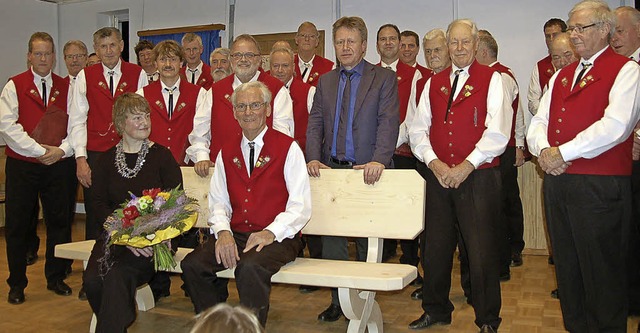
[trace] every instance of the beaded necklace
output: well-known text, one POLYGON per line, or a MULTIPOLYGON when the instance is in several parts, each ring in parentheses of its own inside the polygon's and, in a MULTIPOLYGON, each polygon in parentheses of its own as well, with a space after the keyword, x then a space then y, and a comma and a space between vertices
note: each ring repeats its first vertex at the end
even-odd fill
POLYGON ((143 142, 140 151, 136 154, 138 154, 135 166, 132 170, 127 165, 124 151, 123 146, 123 139, 116 145, 116 152, 115 165, 119 174, 126 178, 134 178, 138 173, 141 169, 145 161, 145 158, 148 152, 149 144, 149 140, 145 139, 143 142))

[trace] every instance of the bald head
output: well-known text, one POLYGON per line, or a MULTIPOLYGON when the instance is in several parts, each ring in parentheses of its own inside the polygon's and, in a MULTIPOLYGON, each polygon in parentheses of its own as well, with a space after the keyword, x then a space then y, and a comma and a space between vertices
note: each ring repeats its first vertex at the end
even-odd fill
POLYGON ((554 67, 558 70, 564 67, 569 64, 578 60, 578 56, 576 52, 573 44, 571 41, 569 33, 561 33, 554 38, 551 42, 549 51, 551 56, 554 67))

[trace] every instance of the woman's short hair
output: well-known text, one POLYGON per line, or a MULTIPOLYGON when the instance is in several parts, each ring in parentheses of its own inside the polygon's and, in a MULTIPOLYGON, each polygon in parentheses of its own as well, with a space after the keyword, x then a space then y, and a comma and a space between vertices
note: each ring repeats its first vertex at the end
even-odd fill
POLYGON ((196 323, 189 333, 263 333, 264 331, 257 318, 253 312, 241 306, 232 307, 226 303, 219 303, 196 316, 196 323))
POLYGON ((150 114, 150 108, 148 102, 143 96, 133 93, 128 92, 118 96, 115 100, 112 111, 112 118, 116 131, 120 136, 124 131, 126 118, 128 115, 139 114, 150 114))

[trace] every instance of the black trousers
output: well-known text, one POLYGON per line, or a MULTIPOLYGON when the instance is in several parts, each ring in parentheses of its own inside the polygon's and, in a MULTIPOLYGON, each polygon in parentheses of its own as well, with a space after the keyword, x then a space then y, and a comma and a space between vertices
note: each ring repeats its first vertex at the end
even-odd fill
POLYGON ((30 253, 37 254, 39 250, 40 244, 40 239, 37 233, 37 229, 39 210, 39 205, 36 206, 32 214, 25 214, 24 223, 29 223, 29 230, 27 236, 27 251, 30 253))
POLYGON ((6 221, 5 232, 9 273, 8 283, 10 287, 24 289, 28 283, 26 275, 26 255, 28 248, 29 238, 30 220, 25 221, 25 215, 30 219, 38 204, 38 196, 42 202, 44 218, 46 222, 46 249, 45 276, 49 283, 64 279, 71 260, 56 258, 54 254, 55 245, 71 241, 71 222, 73 218, 72 209, 75 205, 75 188, 77 184, 75 173, 75 161, 71 159, 64 159, 52 165, 48 166, 7 157, 6 164, 6 221))
MULTIPOLYGON (((83 187, 84 206, 86 214, 85 239, 98 239, 101 235, 103 231, 103 221, 97 221, 94 205, 93 206, 94 199, 92 189, 92 187, 83 187)), ((99 157, 104 152, 92 151, 87 151, 87 161, 92 171, 96 166, 97 161, 99 157)))
POLYGON ((511 255, 522 252, 524 248, 525 244, 523 237, 524 233, 524 221, 523 210, 518 182, 518 168, 514 166, 517 148, 513 147, 507 146, 505 151, 500 157, 500 171, 502 179, 502 199, 503 203, 502 210, 504 220, 506 237, 502 251, 503 265, 506 265, 506 270, 503 266, 502 270, 508 272, 508 268, 511 262, 511 255))
POLYGON ((427 196, 426 219, 422 249, 422 263, 425 271, 422 306, 424 311, 437 319, 449 319, 454 308, 449 298, 454 251, 458 243, 458 230, 459 230, 469 263, 473 304, 476 318, 475 322, 478 327, 487 324, 497 328, 501 321, 499 314, 501 306, 501 299, 499 277, 499 250, 498 246, 500 226, 500 220, 495 218, 500 212, 501 179, 498 168, 474 170, 458 189, 446 189, 441 186, 432 171, 427 173, 427 196))
POLYGON ((126 332, 128 326, 132 324, 136 317, 136 311, 135 294, 138 287, 150 281, 155 274, 154 264, 151 258, 141 257, 136 257, 130 250, 123 246, 112 246, 109 260, 114 265, 106 272, 101 269, 99 260, 104 254, 104 240, 101 236, 94 246, 86 269, 83 275, 83 287, 86 293, 90 305, 97 318, 96 333, 126 332))
POLYGON ((626 332, 628 303, 627 298, 627 276, 626 263, 628 246, 628 235, 631 216, 631 184, 630 177, 564 174, 559 176, 545 176, 543 184, 546 217, 553 249, 560 301, 565 328, 570 332, 578 333, 605 332, 626 332))
MULTIPOLYGON (((269 306, 269 300, 271 288, 271 277, 280 270, 282 266, 295 259, 301 247, 301 243, 299 235, 291 239, 286 239, 281 242, 275 242, 263 248, 260 252, 256 252, 254 248, 246 253, 242 253, 250 234, 234 232, 234 236, 240 257, 235 270, 236 283, 241 304, 255 311, 261 324, 266 325, 269 306)), ((182 274, 186 289, 190 296, 197 314, 212 306, 225 301, 228 295, 227 280, 218 278, 215 273, 226 269, 223 265, 217 263, 215 255, 215 247, 216 239, 212 236, 207 241, 192 252, 181 262, 182 274)))
POLYGON ((633 208, 631 225, 629 235, 629 253, 628 262, 629 302, 629 313, 640 314, 640 161, 634 161, 633 165, 632 182, 633 200, 632 204, 633 208))

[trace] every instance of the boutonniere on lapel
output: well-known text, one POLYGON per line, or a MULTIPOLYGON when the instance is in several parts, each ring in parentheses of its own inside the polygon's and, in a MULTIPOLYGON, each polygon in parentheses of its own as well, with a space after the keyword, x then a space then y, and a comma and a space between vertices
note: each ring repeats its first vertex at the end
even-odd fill
POLYGON ((40 98, 40 96, 38 92, 37 93, 35 89, 31 89, 30 92, 30 94, 37 98, 40 98))
POLYGON ((579 83, 580 88, 582 88, 590 81, 594 81, 593 76, 591 75, 589 75, 587 76, 581 80, 580 85, 579 83))
POLYGON ((397 78, 398 82, 399 81, 403 78, 399 76, 397 78))
POLYGON ((60 94, 58 90, 56 89, 51 95, 50 99, 50 103, 54 103, 58 95, 60 94))
POLYGON ((562 86, 565 87, 568 85, 568 79, 565 77, 563 77, 561 81, 562 86))
POLYGON ((160 109, 164 109, 164 105, 160 100, 156 100, 155 103, 160 109))
POLYGON ((175 112, 178 112, 186 106, 186 103, 185 102, 181 102, 176 109, 175 112))
POLYGON ((233 162, 239 170, 242 166, 238 157, 234 157, 232 161, 233 161, 233 162))
POLYGON ((552 75, 554 74, 554 70, 550 68, 549 68, 546 70, 547 74, 552 75))
POLYGON ((225 94, 224 98, 230 102, 231 102, 231 99, 229 94, 225 94))
POLYGON ((108 90, 109 90, 109 89, 106 83, 102 81, 101 81, 97 84, 102 88, 108 90))
POLYGON ((259 168, 265 166, 270 160, 270 156, 259 156, 259 157, 255 165, 256 168, 259 168))
POLYGON ((317 79, 319 75, 319 73, 317 72, 315 72, 311 74, 308 79, 308 82, 312 82, 312 81, 317 79))
POLYGON ((463 95, 466 97, 469 97, 471 95, 471 91, 475 88, 473 86, 469 85, 465 85, 464 87, 464 91, 463 95))
POLYGON ((201 77, 198 82, 198 85, 200 85, 206 82, 206 78, 202 77, 201 77))
POLYGON ((123 82, 118 86, 117 90, 122 93, 124 92, 124 90, 127 86, 128 85, 127 82, 123 82))
POLYGON ((449 95, 449 93, 448 89, 444 86, 443 85, 440 89, 441 92, 446 95, 449 95))

